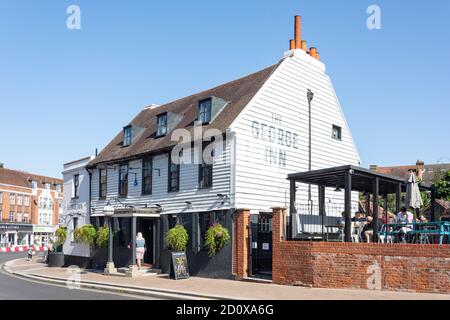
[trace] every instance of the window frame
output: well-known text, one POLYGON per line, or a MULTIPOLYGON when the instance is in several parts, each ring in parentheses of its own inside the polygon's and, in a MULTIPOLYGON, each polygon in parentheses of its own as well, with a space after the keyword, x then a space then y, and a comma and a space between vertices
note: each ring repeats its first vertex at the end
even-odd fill
POLYGON ((118 191, 118 195, 120 198, 124 198, 128 197, 128 191, 129 187, 128 183, 129 169, 129 165, 128 163, 124 163, 119 166, 119 177, 118 181, 119 185, 118 191), (122 176, 122 168, 126 168, 126 172, 125 177, 122 176))
POLYGON ((180 164, 173 164, 172 161, 171 152, 169 152, 168 157, 168 193, 177 192, 179 192, 180 188, 180 164), (172 187, 172 176, 173 174, 177 174, 176 179, 177 183, 176 187, 172 187), (172 164, 176 169, 176 171, 172 170, 172 164))
POLYGON ((333 124, 332 127, 332 138, 335 140, 342 141, 342 127, 333 124), (334 134, 335 130, 337 131, 338 135, 336 138, 334 134))
POLYGON ((74 174, 73 177, 73 195, 72 199, 78 199, 79 197, 79 189, 80 183, 79 179, 80 175, 78 174, 74 174))
POLYGON ((151 195, 153 190, 153 157, 151 156, 147 156, 149 157, 144 157, 142 160, 142 179, 141 184, 142 182, 142 187, 141 194, 144 195, 151 195), (150 185, 149 187, 149 191, 146 187, 147 185, 146 181, 146 178, 149 178, 150 185), (146 164, 148 165, 149 163, 150 167, 150 168, 147 167, 146 164))
POLYGON ((24 200, 24 205, 25 207, 29 207, 30 205, 30 196, 28 195, 24 195, 24 199, 23 202, 24 200))
POLYGON ((14 223, 15 216, 15 212, 14 211, 10 211, 9 220, 10 223, 14 223))
POLYGON ((166 136, 168 132, 168 114, 169 113, 165 112, 158 115, 157 114, 156 123, 156 131, 155 136, 156 138, 166 136), (163 123, 164 127, 160 122, 160 119, 165 119, 165 122, 163 123), (160 128, 165 128, 164 133, 160 132, 160 128))
POLYGON ((108 174, 107 169, 99 169, 99 200, 105 200, 107 196, 107 184, 108 174), (103 175, 102 176, 103 171, 105 173, 104 178, 105 176, 105 180, 104 182, 102 181, 103 175), (104 197, 103 195, 104 192, 104 197))
POLYGON ((127 147, 127 146, 131 145, 132 141, 132 126, 130 125, 123 127, 123 141, 122 143, 123 147, 127 147))
POLYGON ((198 110, 198 121, 200 121, 202 125, 208 124, 211 122, 212 118, 212 98, 207 98, 209 99, 206 99, 199 101, 198 110), (208 103, 207 107, 209 107, 203 111, 202 110, 202 106, 205 104, 203 103, 208 103), (209 116, 205 119, 202 119, 202 115, 206 115, 209 116))
POLYGON ((9 196, 9 203, 10 205, 14 205, 15 207, 16 203, 16 194, 14 193, 10 193, 9 196))

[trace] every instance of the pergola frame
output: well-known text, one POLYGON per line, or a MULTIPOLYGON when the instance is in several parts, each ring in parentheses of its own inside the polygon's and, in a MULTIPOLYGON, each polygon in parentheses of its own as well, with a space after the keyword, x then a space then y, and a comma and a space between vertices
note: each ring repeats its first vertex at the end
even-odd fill
MULTIPOLYGON (((363 168, 351 165, 343 166, 306 172, 296 173, 288 175, 288 179, 290 182, 290 212, 289 223, 287 227, 287 235, 292 241, 292 227, 294 223, 294 216, 296 213, 296 182, 312 185, 317 185, 319 189, 319 214, 325 214, 325 188, 344 188, 345 192, 345 242, 351 242, 351 195, 352 191, 358 191, 366 194, 366 212, 370 213, 370 194, 373 194, 373 211, 374 217, 373 224, 374 230, 378 230, 378 206, 380 194, 383 197, 385 209, 387 206, 387 198, 388 194, 396 194, 396 210, 398 213, 401 209, 401 193, 406 191, 406 182, 398 177, 383 174, 363 168)), ((434 209, 435 191, 434 185, 429 185, 421 183, 419 187, 421 191, 431 192, 431 204, 430 221, 435 222, 435 213, 434 209)), ((374 241, 378 242, 378 234, 374 231, 374 241)))

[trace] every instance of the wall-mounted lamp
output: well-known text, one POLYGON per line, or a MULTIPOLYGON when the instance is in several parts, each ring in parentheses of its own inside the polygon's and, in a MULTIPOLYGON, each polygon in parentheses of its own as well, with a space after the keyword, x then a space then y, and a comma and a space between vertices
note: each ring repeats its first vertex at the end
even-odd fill
POLYGON ((222 200, 221 202, 222 206, 225 202, 225 201, 229 199, 229 196, 227 195, 221 194, 217 194, 218 197, 222 200))

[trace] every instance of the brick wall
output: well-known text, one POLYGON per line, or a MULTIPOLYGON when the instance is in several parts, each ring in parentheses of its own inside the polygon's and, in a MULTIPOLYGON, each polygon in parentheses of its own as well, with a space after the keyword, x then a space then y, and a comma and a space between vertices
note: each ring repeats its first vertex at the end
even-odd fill
POLYGON ((249 244, 249 230, 250 214, 250 210, 244 209, 240 209, 235 212, 233 227, 233 259, 233 274, 237 279, 241 279, 248 276, 248 266, 249 244))
POLYGON ((279 284, 308 286, 326 288, 356 288, 378 290, 445 293, 450 293, 450 245, 375 244, 359 243, 337 243, 284 241, 282 237, 284 209, 274 209, 273 226, 273 282, 279 284))

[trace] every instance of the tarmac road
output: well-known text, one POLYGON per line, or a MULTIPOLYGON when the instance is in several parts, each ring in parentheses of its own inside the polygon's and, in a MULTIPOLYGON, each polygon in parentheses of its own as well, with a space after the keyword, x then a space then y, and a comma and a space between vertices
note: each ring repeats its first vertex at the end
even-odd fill
MULTIPOLYGON (((43 283, 26 280, 8 274, 1 270, 0 271, 0 301, 3 300, 122 300, 139 299, 139 297, 104 292, 100 291, 83 289, 79 290, 71 290, 64 286, 51 285, 43 283)), ((26 258, 26 254, 20 253, 0 253, 0 265, 10 260, 21 258, 26 258)), ((149 299, 147 296, 145 299, 149 299)))

